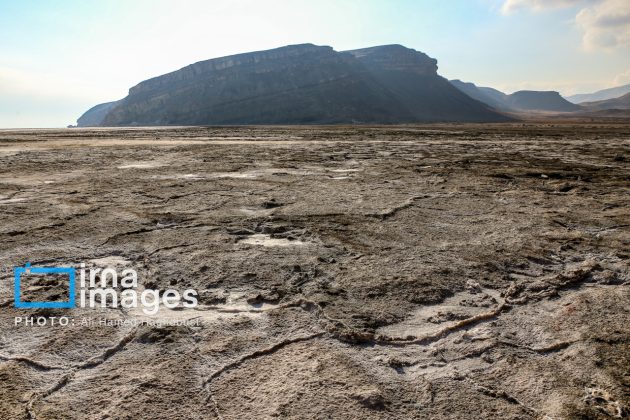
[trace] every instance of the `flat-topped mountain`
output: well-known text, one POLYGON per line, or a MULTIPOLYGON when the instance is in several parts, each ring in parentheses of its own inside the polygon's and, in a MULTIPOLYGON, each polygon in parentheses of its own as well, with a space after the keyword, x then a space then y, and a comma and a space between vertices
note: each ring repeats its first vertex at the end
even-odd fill
POLYGON ((495 109, 506 112, 519 111, 536 111, 569 112, 578 111, 583 108, 570 102, 565 99, 556 91, 530 91, 526 90, 515 92, 509 95, 495 89, 487 87, 479 87, 472 83, 468 83, 457 80, 453 80, 449 82, 458 89, 473 98, 485 103, 495 109))
POLYGON ((532 91, 522 90, 507 96, 507 103, 509 107, 519 110, 538 111, 545 111, 566 112, 579 111, 581 107, 570 102, 565 99, 556 91, 532 91))
POLYGON ((394 123, 405 123, 439 121, 506 121, 510 119, 459 91, 437 73, 437 61, 423 53, 398 45, 388 45, 342 52, 335 51, 331 47, 302 44, 202 61, 173 72, 144 81, 131 88, 127 97, 117 102, 103 113, 103 107, 88 111, 78 122, 98 120, 100 126, 160 125, 259 124, 394 123))

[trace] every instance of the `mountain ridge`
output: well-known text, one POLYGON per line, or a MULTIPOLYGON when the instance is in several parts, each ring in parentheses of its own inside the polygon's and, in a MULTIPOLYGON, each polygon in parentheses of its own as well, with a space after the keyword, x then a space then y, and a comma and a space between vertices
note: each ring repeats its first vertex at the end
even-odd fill
POLYGON ((556 91, 539 91, 523 90, 515 92, 511 94, 506 94, 498 90, 487 87, 478 87, 474 83, 466 82, 456 79, 449 82, 468 95, 487 104, 498 110, 505 112, 524 112, 532 111, 537 112, 541 111, 546 112, 572 112, 581 110, 581 107, 570 102, 565 99, 556 91))
POLYGON ((591 110, 625 110, 630 109, 630 92, 620 97, 605 100, 589 102, 585 102, 581 103, 582 106, 587 108, 591 110))
POLYGON ((105 126, 156 125, 261 124, 406 123, 443 121, 488 122, 511 120, 482 103, 463 94, 437 73, 437 61, 424 53, 395 44, 345 51, 335 51, 332 47, 309 44, 298 44, 268 50, 245 53, 197 62, 172 72, 143 81, 129 89, 129 95, 110 108, 99 123, 105 126))
POLYGON ((578 104, 585 102, 592 102, 618 98, 630 92, 630 84, 629 84, 601 90, 591 93, 579 94, 571 95, 564 98, 569 101, 578 104))

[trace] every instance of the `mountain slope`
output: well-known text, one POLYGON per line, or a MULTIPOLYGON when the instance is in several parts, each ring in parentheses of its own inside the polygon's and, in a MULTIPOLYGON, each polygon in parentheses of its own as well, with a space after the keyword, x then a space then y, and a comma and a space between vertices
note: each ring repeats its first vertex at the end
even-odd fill
POLYGON ((78 118, 77 125, 81 127, 90 127, 97 126, 101 125, 101 124, 108 113, 113 107, 117 105, 120 101, 114 101, 97 105, 91 108, 78 118))
POLYGON ((485 103, 470 98, 455 88, 445 79, 437 74, 437 61, 418 51, 399 45, 387 45, 355 50, 345 51, 357 59, 368 71, 371 77, 395 97, 397 101, 407 109, 412 118, 401 122, 432 121, 500 121, 508 119, 490 110, 485 103))
POLYGON ((622 110, 626 109, 630 109, 630 92, 620 97, 612 99, 590 102, 585 102, 581 103, 581 105, 591 110, 607 110, 618 109, 622 110))
POLYGON ((593 93, 585 94, 580 94, 572 95, 565 98, 569 101, 578 104, 585 102, 590 102, 606 100, 611 99, 618 98, 630 92, 630 84, 602 90, 593 93))
POLYGON ((487 104, 496 109, 505 110, 509 110, 506 100, 508 96, 504 93, 492 88, 486 87, 479 87, 472 83, 466 82, 459 80, 451 80, 450 83, 458 89, 472 98, 487 104))
POLYGON ((100 124, 105 126, 158 125, 253 124, 351 123, 395 123, 437 121, 504 121, 509 119, 461 93, 438 75, 436 61, 422 53, 397 45, 342 52, 335 51, 330 47, 302 44, 208 60, 193 64, 176 71, 145 81, 130 89, 129 95, 110 108, 100 124))

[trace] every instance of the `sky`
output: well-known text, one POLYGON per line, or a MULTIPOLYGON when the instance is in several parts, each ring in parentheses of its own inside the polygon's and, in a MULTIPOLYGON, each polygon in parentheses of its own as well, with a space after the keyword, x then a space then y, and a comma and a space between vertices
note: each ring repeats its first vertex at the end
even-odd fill
POLYGON ((387 44, 401 44, 437 58, 440 75, 499 89, 508 93, 523 89, 556 90, 567 96, 630 83, 630 0, 215 0, 109 0, 89 1, 59 0, 0 0, 0 128, 31 127, 63 127, 72 123, 91 106, 125 97, 129 88, 146 79, 175 70, 197 61, 233 54, 307 42, 331 46, 338 51, 387 44))

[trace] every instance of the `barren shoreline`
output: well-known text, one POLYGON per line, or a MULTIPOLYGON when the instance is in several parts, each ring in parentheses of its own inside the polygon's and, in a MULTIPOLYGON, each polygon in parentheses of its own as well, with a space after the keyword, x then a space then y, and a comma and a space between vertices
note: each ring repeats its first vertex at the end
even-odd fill
MULTIPOLYGON (((261 418, 611 418, 629 415, 628 370, 630 363, 630 136, 626 124, 586 123, 437 124, 420 126, 313 126, 181 127, 50 130, 0 130, 0 408, 5 418, 70 418, 239 419, 254 413, 261 418), (13 308, 13 268, 30 261, 33 265, 114 264, 133 266, 151 288, 198 289, 200 307, 160 312, 156 320, 201 320, 197 326, 155 326, 141 313, 116 309, 28 310, 13 308), (15 326, 15 316, 68 316, 72 318, 142 319, 140 326, 15 326)), ((42 286, 36 292, 55 294, 42 286)))

